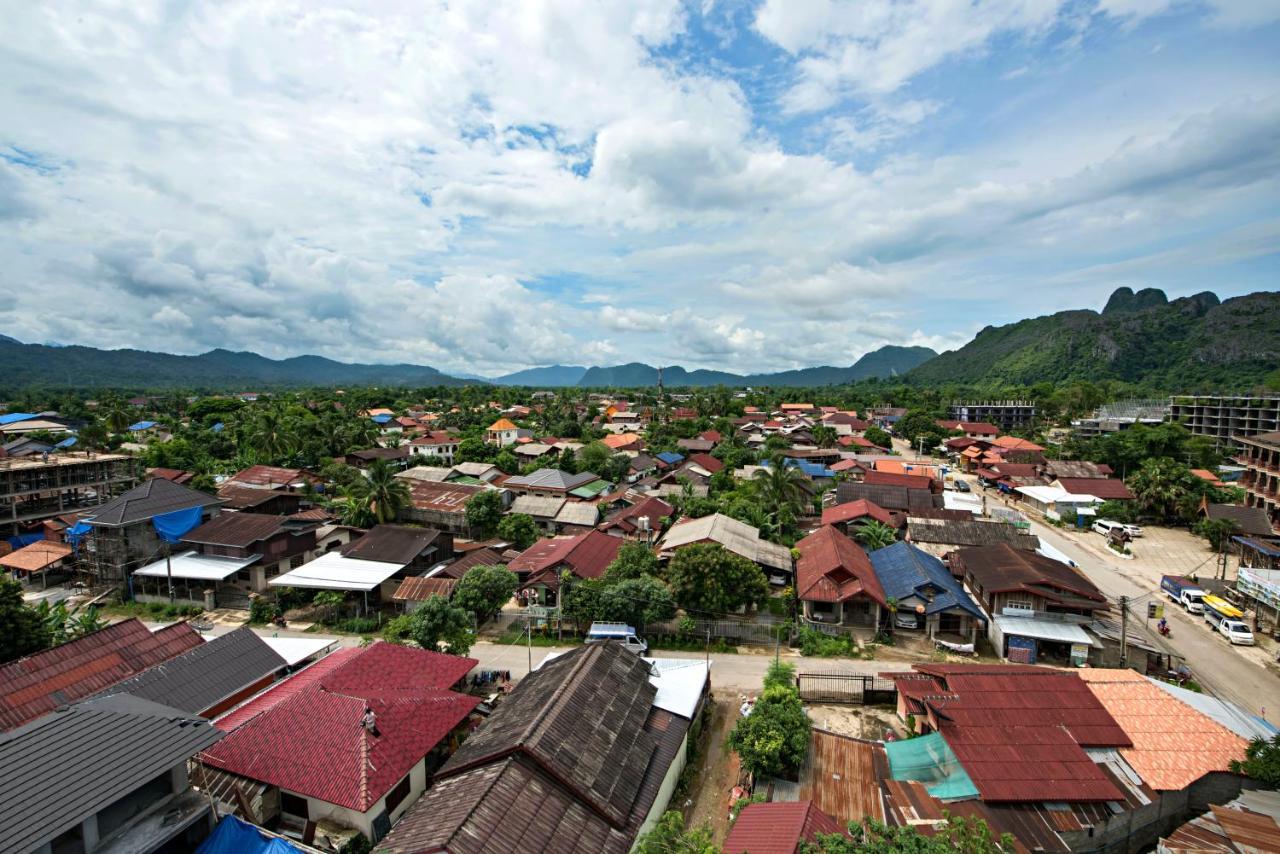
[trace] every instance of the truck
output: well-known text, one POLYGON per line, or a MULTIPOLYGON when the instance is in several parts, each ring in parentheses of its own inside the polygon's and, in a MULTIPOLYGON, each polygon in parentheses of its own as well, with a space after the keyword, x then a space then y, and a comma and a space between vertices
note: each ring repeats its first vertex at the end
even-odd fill
POLYGON ((1171 601, 1183 607, 1189 614, 1202 614, 1204 610, 1203 600, 1206 595, 1205 591, 1184 577, 1171 575, 1164 575, 1161 580, 1161 590, 1167 594, 1171 601))
POLYGON ((593 622, 590 627, 585 639, 587 643, 610 642, 616 642, 622 644, 626 649, 639 655, 647 651, 647 642, 637 634, 634 627, 620 623, 593 622))
POLYGON ((1239 621, 1243 616, 1243 611, 1221 597, 1206 594, 1202 599, 1204 607, 1203 613, 1205 621, 1217 629, 1224 620, 1239 621))

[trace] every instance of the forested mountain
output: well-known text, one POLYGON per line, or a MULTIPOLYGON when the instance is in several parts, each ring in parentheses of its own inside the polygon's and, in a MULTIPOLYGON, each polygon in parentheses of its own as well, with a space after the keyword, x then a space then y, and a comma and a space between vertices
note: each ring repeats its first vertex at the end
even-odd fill
MULTIPOLYGON (((850 367, 821 366, 774 373, 743 375, 707 370, 688 371, 680 366, 663 367, 663 384, 671 387, 690 386, 771 386, 812 387, 842 384, 875 377, 887 377, 904 374, 937 354, 927 347, 907 347, 888 345, 866 354, 850 367)), ((635 387, 657 385, 657 369, 642 362, 610 367, 595 367, 588 369, 577 384, 586 387, 635 387)))
POLYGON ((982 330, 969 345, 942 354, 909 372, 908 381, 923 385, 946 383, 1003 383, 1014 384, 1111 379, 1145 383, 1168 391, 1235 390, 1252 388, 1280 366, 1280 292, 1261 292, 1222 301, 1210 291, 1170 301, 1162 291, 1147 288, 1136 293, 1126 287, 1115 291, 1101 313, 1090 310, 1067 311, 982 330))
POLYGON ((16 388, 26 386, 108 387, 150 389, 183 388, 251 389, 257 387, 290 387, 360 385, 413 386, 462 385, 466 382, 446 375, 433 368, 401 364, 395 365, 346 364, 317 356, 303 356, 276 361, 257 354, 218 349, 194 357, 135 350, 106 350, 77 346, 58 347, 23 343, 0 335, 0 385, 16 388))
POLYGON ((488 381, 496 385, 515 386, 565 387, 577 385, 588 369, 583 366, 554 365, 523 370, 493 378, 488 381))

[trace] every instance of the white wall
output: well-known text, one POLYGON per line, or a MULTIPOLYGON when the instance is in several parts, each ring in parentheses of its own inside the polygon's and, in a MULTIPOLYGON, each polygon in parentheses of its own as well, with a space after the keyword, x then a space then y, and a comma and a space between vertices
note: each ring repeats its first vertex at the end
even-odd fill
MULTIPOLYGON (((372 839, 372 828, 374 819, 386 809, 386 798, 384 794, 367 812, 361 813, 351 809, 314 798, 306 797, 309 815, 305 817, 312 821, 328 819, 338 824, 356 829, 372 839)), ((426 776, 425 758, 414 765, 409 771, 410 785, 410 792, 390 816, 393 825, 419 798, 426 789, 426 776)))

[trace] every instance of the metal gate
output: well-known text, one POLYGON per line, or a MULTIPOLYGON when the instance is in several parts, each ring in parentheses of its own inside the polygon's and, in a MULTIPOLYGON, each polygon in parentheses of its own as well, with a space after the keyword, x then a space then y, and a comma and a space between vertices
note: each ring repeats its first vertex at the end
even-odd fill
POLYGON ((796 677, 798 691, 802 700, 810 702, 869 705, 878 704, 892 704, 896 702, 896 686, 892 680, 870 675, 843 673, 799 673, 796 677))

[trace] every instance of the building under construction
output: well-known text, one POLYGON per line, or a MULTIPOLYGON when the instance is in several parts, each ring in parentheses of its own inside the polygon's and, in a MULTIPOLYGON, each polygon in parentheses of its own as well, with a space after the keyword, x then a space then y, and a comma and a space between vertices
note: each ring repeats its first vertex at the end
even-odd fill
POLYGON ((1171 416, 1173 420, 1181 422, 1194 434, 1214 438, 1223 446, 1239 447, 1236 436, 1251 436, 1280 430, 1280 395, 1178 395, 1171 398, 1171 416))
POLYGON ((140 466, 135 458, 119 454, 76 452, 61 453, 0 459, 0 521, 6 536, 25 533, 38 522, 61 515, 76 513, 100 504, 131 488, 138 483, 140 466))

